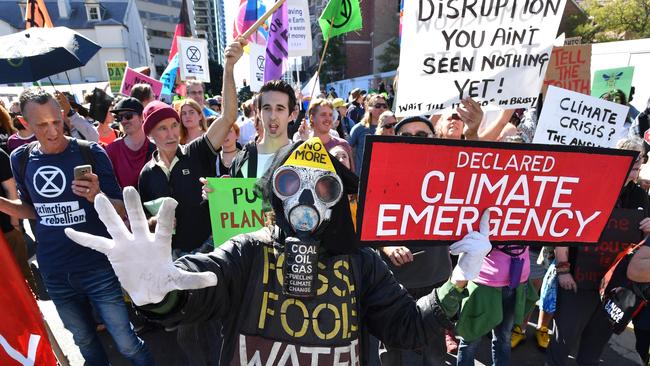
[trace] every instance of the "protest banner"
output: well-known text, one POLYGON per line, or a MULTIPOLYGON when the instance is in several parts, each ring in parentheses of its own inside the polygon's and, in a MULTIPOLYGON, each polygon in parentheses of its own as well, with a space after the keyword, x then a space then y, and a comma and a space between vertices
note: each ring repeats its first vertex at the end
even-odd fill
POLYGON ((106 64, 107 71, 110 88, 112 93, 115 94, 120 92, 123 77, 124 77, 125 70, 128 66, 128 61, 107 61, 106 64))
POLYGON ((624 125, 629 107, 587 95, 551 86, 550 86, 544 102, 544 106, 539 118, 534 138, 532 143, 608 147, 615 147, 624 125))
POLYGON ((185 81, 189 79, 193 79, 205 82, 210 82, 209 66, 208 61, 207 41, 204 39, 199 39, 183 37, 177 37, 179 46, 180 64, 180 75, 181 81, 185 81))
POLYGON ((311 26, 309 8, 307 0, 288 0, 287 3, 288 7, 289 39, 289 57, 312 56, 312 47, 311 26))
POLYGON ((598 243, 594 245, 579 246, 576 250, 576 258, 573 268, 574 279, 580 283, 589 283, 591 288, 598 288, 606 270, 612 265, 615 258, 629 247, 638 243, 643 239, 643 232, 639 229, 639 225, 645 215, 644 211, 635 209, 614 208, 598 243))
POLYGON ((131 68, 127 67, 125 70, 125 72, 120 91, 120 93, 129 96, 132 88, 136 84, 142 83, 150 85, 154 94, 156 100, 160 99, 160 97, 163 85, 162 82, 145 75, 137 72, 131 68))
POLYGON ((591 88, 591 43, 585 45, 581 45, 558 47, 554 47, 552 53, 543 84, 542 91, 545 97, 549 85, 589 95, 591 88))
POLYGON ((266 55, 266 50, 265 46, 255 43, 251 43, 248 45, 249 49, 250 71, 250 90, 257 93, 264 84, 264 74, 266 55))
POLYGON ((39 308, 23 276, 4 236, 0 232, 0 275, 3 280, 2 292, 0 291, 0 339, 0 365, 33 365, 56 366, 57 362, 52 350, 39 308))
POLYGON ((472 97, 483 105, 493 104, 506 109, 531 107, 536 104, 564 8, 566 0, 507 1, 447 2, 428 0, 404 1, 398 86, 396 100, 396 114, 401 117, 434 113, 450 107, 456 107, 462 99, 472 97), (413 87, 417 85, 428 85, 424 88, 413 87))
POLYGON ((626 103, 629 99, 634 71, 634 66, 615 68, 595 71, 591 93, 592 96, 600 98, 606 93, 614 91, 621 91, 625 96, 625 101, 626 103))
POLYGON ((208 194, 210 217, 212 225, 213 239, 216 248, 229 239, 239 234, 247 233, 258 230, 264 226, 264 222, 262 210, 262 198, 257 195, 255 188, 256 178, 208 178, 209 186, 213 188, 213 192, 208 194))
POLYGON ((264 71, 264 81, 279 80, 287 69, 288 61, 288 33, 289 29, 287 7, 286 0, 272 15, 271 21, 268 26, 268 39, 266 43, 266 53, 264 71))
POLYGON ((488 208, 492 208, 490 223, 490 242, 497 243, 563 245, 598 242, 637 153, 633 151, 587 147, 551 145, 534 145, 370 135, 366 137, 362 175, 357 220, 360 240, 366 244, 385 246, 397 241, 402 245, 425 245, 448 244, 460 239, 470 231, 477 230, 481 215, 488 208), (395 165, 395 155, 409 156, 395 165))

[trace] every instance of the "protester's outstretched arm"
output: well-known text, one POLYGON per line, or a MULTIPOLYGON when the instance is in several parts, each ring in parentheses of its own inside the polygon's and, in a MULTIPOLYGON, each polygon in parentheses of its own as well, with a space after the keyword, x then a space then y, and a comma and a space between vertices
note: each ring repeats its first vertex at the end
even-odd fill
POLYGON ((627 270, 627 275, 630 280, 637 282, 645 283, 650 282, 650 247, 646 244, 639 249, 634 255, 631 260, 627 270))
POLYGON ((461 101, 461 104, 456 110, 466 126, 464 133, 465 138, 468 140, 479 140, 478 130, 481 124, 483 117, 484 113, 479 103, 470 98, 466 98, 461 101))
POLYGON ((501 112, 496 120, 491 122, 486 128, 486 129, 479 134, 479 139, 486 141, 497 141, 503 130, 510 120, 515 110, 513 109, 508 109, 501 112))
POLYGON ((96 128, 87 120, 83 117, 77 113, 74 113, 69 119, 72 126, 75 129, 84 136, 87 141, 91 141, 96 142, 99 140, 99 134, 96 128))
POLYGON ((218 150, 221 146, 227 135, 231 127, 236 121, 237 116, 238 102, 234 77, 234 67, 236 63, 241 57, 243 53, 243 47, 247 42, 240 37, 234 42, 229 45, 225 50, 225 62, 223 78, 223 91, 222 114, 208 129, 206 133, 206 137, 211 144, 214 150, 218 150))
POLYGON ((8 199, 0 196, 0 211, 12 217, 15 217, 21 219, 36 219, 36 215, 34 209, 32 205, 26 203, 19 199, 8 199))
POLYGON ((364 293, 363 311, 366 316, 365 322, 368 326, 371 333, 389 346, 408 349, 418 348, 441 336, 444 329, 453 327, 450 318, 457 313, 463 298, 469 295, 465 288, 467 281, 472 280, 478 275, 483 259, 491 249, 489 238, 489 208, 482 216, 479 231, 470 233, 449 248, 452 252, 460 255, 459 263, 454 270, 450 281, 415 302, 395 279, 385 263, 372 251, 362 250, 361 255, 368 256, 364 261, 371 263, 370 268, 363 268, 362 276, 366 277, 360 282, 368 285, 360 290, 364 293))

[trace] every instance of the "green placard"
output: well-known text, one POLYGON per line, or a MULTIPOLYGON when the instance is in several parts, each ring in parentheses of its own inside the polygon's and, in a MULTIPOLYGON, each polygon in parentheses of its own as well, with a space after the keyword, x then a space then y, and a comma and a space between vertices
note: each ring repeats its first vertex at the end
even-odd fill
POLYGON ((125 61, 107 61, 106 64, 110 87, 113 94, 119 93, 126 68, 129 64, 125 61))
POLYGON ((210 215, 215 248, 219 246, 234 236, 255 231, 263 227, 264 223, 262 208, 263 199, 255 194, 255 188, 256 178, 208 178, 209 185, 214 191, 208 195, 210 215))
POLYGON ((622 91, 625 95, 625 102, 629 101, 629 98, 631 89, 634 70, 633 66, 601 70, 596 70, 593 79, 593 83, 591 91, 591 95, 600 99, 605 93, 618 90, 622 91))

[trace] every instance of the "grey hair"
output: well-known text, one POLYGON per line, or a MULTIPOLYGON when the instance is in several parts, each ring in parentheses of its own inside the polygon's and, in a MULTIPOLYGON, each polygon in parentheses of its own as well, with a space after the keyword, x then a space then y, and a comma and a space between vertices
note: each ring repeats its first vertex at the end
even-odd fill
POLYGON ((643 141, 641 138, 634 136, 636 137, 630 137, 621 139, 617 142, 616 147, 619 149, 632 150, 644 153, 644 148, 643 141))
POLYGON ((58 109, 60 109, 60 106, 57 100, 50 93, 43 89, 39 88, 31 88, 24 91, 19 97, 20 107, 24 117, 28 122, 29 119, 25 112, 26 112, 25 106, 31 102, 39 104, 44 105, 51 101, 54 102, 58 109))

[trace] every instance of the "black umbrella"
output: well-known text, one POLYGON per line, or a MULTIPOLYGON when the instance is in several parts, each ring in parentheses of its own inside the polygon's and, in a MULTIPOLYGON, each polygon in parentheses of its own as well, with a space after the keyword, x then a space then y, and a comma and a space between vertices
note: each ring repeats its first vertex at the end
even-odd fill
POLYGON ((82 35, 66 27, 57 27, 53 28, 32 28, 9 35, 0 37, 0 84, 5 83, 31 82, 39 80, 49 76, 85 65, 99 50, 100 46, 82 35))

